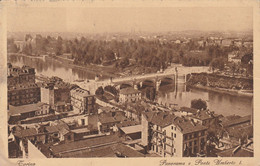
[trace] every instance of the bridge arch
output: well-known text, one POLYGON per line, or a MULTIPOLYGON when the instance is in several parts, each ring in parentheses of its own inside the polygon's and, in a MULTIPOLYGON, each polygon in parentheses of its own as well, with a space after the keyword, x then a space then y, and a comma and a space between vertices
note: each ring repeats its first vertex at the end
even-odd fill
POLYGON ((160 79, 161 81, 160 87, 161 86, 171 84, 173 84, 175 82, 174 78, 170 77, 164 77, 160 79))
POLYGON ((124 83, 120 84, 120 89, 128 88, 129 87, 133 87, 133 85, 129 83, 124 83))

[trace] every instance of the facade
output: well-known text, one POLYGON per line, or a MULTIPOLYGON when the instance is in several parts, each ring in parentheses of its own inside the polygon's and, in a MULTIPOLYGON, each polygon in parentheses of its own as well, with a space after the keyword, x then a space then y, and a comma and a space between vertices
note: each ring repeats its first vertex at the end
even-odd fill
POLYGON ((16 106, 29 104, 36 103, 40 101, 40 89, 35 82, 35 69, 27 66, 19 67, 13 67, 12 64, 8 63, 8 76, 7 80, 8 90, 8 104, 11 105, 16 106))
POLYGON ((35 69, 28 66, 24 66, 20 68, 21 67, 13 67, 12 64, 8 63, 8 70, 7 75, 8 73, 7 82, 8 86, 13 86, 18 84, 35 83, 35 69))
POLYGON ((60 106, 63 107, 68 106, 68 110, 67 108, 64 110, 68 111, 72 109, 70 107, 69 109, 70 101, 70 84, 68 83, 63 82, 63 80, 59 78, 55 77, 53 77, 43 82, 37 84, 42 88, 40 89, 41 93, 41 101, 50 104, 51 109, 55 109, 55 108, 60 106), (61 103, 65 103, 66 104, 61 104, 61 103), (64 106, 61 106, 62 105, 64 106))
POLYGON ((206 144, 207 128, 199 124, 196 124, 192 121, 188 119, 182 117, 178 117, 172 114, 164 112, 145 112, 142 117, 142 127, 143 125, 142 134, 142 142, 144 146, 146 146, 147 150, 151 153, 155 153, 161 156, 165 157, 169 156, 180 157, 196 156, 199 154, 206 154, 206 144))
POLYGON ((14 117, 15 116, 20 118, 18 119, 24 119, 28 118, 42 115, 46 115, 50 113, 49 106, 48 104, 40 102, 39 102, 35 104, 30 104, 19 106, 14 106, 10 105, 9 108, 9 115, 14 117))
POLYGON ((125 88, 120 90, 119 97, 119 101, 123 103, 128 102, 135 102, 139 100, 141 100, 141 92, 131 87, 129 88, 125 88))
POLYGON ((89 91, 79 88, 75 88, 70 91, 71 97, 71 104, 75 113, 82 114, 94 114, 96 113, 95 108, 95 99, 94 95, 90 95, 89 91))
POLYGON ((30 83, 32 84, 19 84, 12 86, 8 87, 8 104, 10 105, 17 106, 29 104, 36 103, 40 101, 40 88, 34 83, 30 83))

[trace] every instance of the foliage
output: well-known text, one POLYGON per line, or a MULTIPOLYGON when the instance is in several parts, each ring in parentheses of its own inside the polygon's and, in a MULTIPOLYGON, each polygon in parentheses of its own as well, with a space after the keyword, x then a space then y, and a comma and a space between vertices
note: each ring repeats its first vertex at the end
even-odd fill
POLYGON ((213 71, 213 73, 215 69, 223 70, 224 68, 224 66, 225 62, 223 58, 215 58, 209 63, 211 64, 209 64, 211 68, 213 71))
POLYGON ((102 95, 100 96, 104 95, 104 90, 102 86, 98 87, 98 88, 95 93, 97 95, 102 95))
POLYGON ((109 92, 115 95, 119 94, 118 93, 118 90, 113 86, 109 85, 105 87, 104 90, 109 92))
POLYGON ((205 110, 207 108, 207 104, 206 101, 205 101, 201 99, 195 99, 191 101, 191 108, 200 109, 200 110, 203 109, 205 110))

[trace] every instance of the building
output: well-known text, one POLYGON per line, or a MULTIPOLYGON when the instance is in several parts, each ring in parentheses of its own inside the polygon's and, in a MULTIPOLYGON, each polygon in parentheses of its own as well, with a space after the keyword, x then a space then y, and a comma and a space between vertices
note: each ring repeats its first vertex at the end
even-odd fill
POLYGON ((13 86, 19 84, 35 83, 35 69, 28 66, 16 67, 12 66, 12 64, 10 63, 8 63, 7 81, 7 85, 9 86, 13 86))
POLYGON ((239 145, 233 148, 228 149, 218 152, 217 155, 219 157, 254 157, 254 155, 253 150, 250 149, 246 147, 250 145, 247 145, 243 146, 239 145))
POLYGON ((8 104, 10 105, 17 106, 29 104, 36 103, 40 101, 40 89, 37 84, 33 83, 28 83, 26 84, 17 84, 12 86, 8 86, 8 104))
POLYGON ((14 106, 10 105, 9 107, 9 111, 8 112, 9 116, 17 117, 18 116, 20 120, 28 118, 42 115, 46 115, 50 113, 49 106, 48 104, 40 102, 37 102, 39 103, 25 105, 19 106, 14 106))
POLYGON ((78 87, 76 88, 75 88, 70 91, 71 99, 71 104, 73 108, 73 111, 78 114, 94 114, 96 113, 95 108, 95 99, 94 95, 90 95, 90 92, 84 89, 78 87))
POLYGON ((142 116, 142 143, 146 148, 146 150, 164 157, 169 156, 179 157, 196 156, 199 154, 206 154, 206 146, 207 128, 197 123, 197 124, 190 120, 183 117, 178 117, 173 114, 165 112, 145 112, 142 116))
POLYGON ((126 119, 124 113, 125 112, 119 111, 115 112, 104 113, 104 112, 98 115, 98 129, 100 133, 107 133, 112 132, 117 130, 117 129, 116 125, 122 122, 126 119))
POLYGON ((131 87, 127 88, 125 88, 120 90, 119 95, 119 101, 123 103, 128 102, 135 102, 141 100, 141 92, 131 87))
POLYGON ((19 67, 15 67, 10 63, 8 63, 7 83, 8 87, 8 104, 11 105, 16 106, 29 104, 36 103, 40 101, 40 89, 35 82, 35 69, 28 66, 19 67))
POLYGON ((92 138, 77 141, 69 142, 71 143, 61 144, 55 145, 50 147, 51 152, 52 150, 53 157, 75 157, 82 154, 100 149, 102 149, 109 146, 118 144, 120 142, 120 138, 116 135, 110 135, 108 136, 99 136, 92 138))
POLYGON ((213 112, 212 112, 208 110, 198 110, 197 112, 192 114, 193 115, 188 115, 187 118, 188 118, 196 123, 200 123, 198 124, 209 127, 211 125, 213 125, 219 122, 219 117, 223 116, 222 115, 218 115, 213 112))
POLYGON ((242 117, 236 116, 230 116, 220 119, 222 120, 221 125, 223 129, 222 137, 220 138, 218 148, 221 149, 226 149, 233 148, 239 145, 243 144, 247 144, 253 136, 253 127, 251 123, 251 115, 249 115, 247 116, 242 117))
POLYGON ((71 98, 70 93, 71 85, 68 83, 66 83, 61 79, 57 77, 51 77, 44 81, 45 82, 38 83, 39 87, 41 87, 41 101, 44 102, 48 103, 52 109, 54 109, 59 112, 64 112, 72 110, 71 109, 70 103, 71 105, 71 98))

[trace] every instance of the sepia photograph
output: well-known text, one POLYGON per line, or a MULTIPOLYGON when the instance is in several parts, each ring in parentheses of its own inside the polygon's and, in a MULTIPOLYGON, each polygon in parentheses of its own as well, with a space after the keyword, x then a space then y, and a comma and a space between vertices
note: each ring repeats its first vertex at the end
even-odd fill
POLYGON ((254 157, 254 78, 253 74, 254 58, 253 7, 159 7, 47 7, 29 7, 17 5, 9 8, 6 13, 7 73, 7 110, 7 118, 8 154, 8 159, 53 158, 136 158, 167 157, 172 158, 181 157, 217 157, 254 157))

